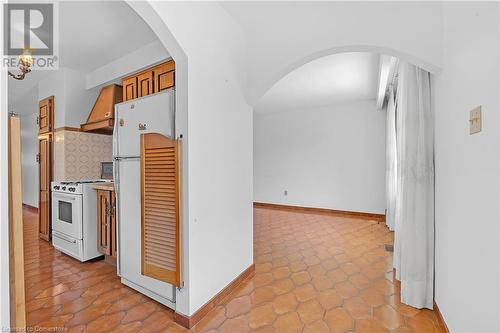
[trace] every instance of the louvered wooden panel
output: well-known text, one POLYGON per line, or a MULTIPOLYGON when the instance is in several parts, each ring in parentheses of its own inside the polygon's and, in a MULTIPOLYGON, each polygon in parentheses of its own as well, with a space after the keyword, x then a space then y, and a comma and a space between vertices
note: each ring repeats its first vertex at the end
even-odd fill
POLYGON ((142 218, 142 274, 160 280, 170 283, 179 287, 181 286, 180 243, 180 160, 179 143, 160 134, 154 133, 141 134, 141 176, 142 218))

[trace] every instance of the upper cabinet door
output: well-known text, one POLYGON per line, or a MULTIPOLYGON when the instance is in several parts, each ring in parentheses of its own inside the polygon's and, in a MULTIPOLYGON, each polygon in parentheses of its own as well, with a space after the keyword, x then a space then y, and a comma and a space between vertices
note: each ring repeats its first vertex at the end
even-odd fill
POLYGON ((126 101, 137 98, 137 77, 132 77, 125 79, 122 81, 123 91, 123 101, 126 101))
POLYGON ((148 71, 141 74, 137 76, 138 88, 138 96, 136 97, 141 97, 149 95, 153 93, 153 73, 152 71, 148 71))
POLYGON ((175 63, 173 60, 166 63, 162 64, 158 66, 153 69, 154 77, 154 92, 156 93, 161 91, 175 86, 175 63))
POLYGON ((39 128, 39 134, 47 133, 52 131, 54 118, 53 116, 54 112, 54 95, 39 101, 39 114, 38 118, 39 128))

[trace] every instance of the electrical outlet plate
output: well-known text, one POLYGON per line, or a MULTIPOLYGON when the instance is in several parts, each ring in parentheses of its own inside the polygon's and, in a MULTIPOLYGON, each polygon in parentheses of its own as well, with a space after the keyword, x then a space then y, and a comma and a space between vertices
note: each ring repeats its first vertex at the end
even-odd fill
POLYGON ((482 117, 481 106, 479 106, 470 111, 470 117, 469 121, 470 127, 470 134, 474 134, 480 132, 482 129, 482 117))

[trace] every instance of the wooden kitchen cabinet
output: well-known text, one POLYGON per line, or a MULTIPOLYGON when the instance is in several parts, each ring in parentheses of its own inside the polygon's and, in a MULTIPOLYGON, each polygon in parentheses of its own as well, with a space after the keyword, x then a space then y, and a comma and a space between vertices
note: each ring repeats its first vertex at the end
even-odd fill
POLYGON ((116 225, 116 215, 115 192, 108 190, 97 190, 97 206, 98 240, 97 248, 99 252, 108 256, 115 258, 117 250, 116 225))
POLYGON ((171 60, 147 69, 131 76, 127 77, 122 80, 123 92, 123 101, 131 100, 139 97, 143 97, 175 86, 175 62, 171 60))
POLYGON ((133 76, 135 77, 130 77, 125 79, 124 78, 122 82, 123 96, 123 101, 131 100, 137 98, 137 77, 133 76))
POLYGON ((154 79, 154 93, 156 93, 169 88, 173 87, 175 82, 175 63, 172 61, 165 63, 158 66, 153 69, 154 79))
POLYGON ((138 87, 137 92, 137 97, 143 97, 149 95, 153 93, 153 73, 152 71, 148 71, 141 74, 137 76, 138 87))

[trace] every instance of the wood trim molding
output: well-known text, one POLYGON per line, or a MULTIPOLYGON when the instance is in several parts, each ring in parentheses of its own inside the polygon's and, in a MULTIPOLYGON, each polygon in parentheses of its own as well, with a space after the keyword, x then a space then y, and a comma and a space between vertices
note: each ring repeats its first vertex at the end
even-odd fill
POLYGON ((241 283, 250 278, 254 276, 255 272, 255 264, 253 264, 244 271, 223 289, 199 309, 191 316, 186 316, 180 313, 176 312, 174 314, 174 321, 185 328, 190 329, 195 325, 212 310, 215 306, 222 304, 227 298, 241 283))
POLYGON ((22 205, 24 210, 27 210, 33 213, 38 214, 38 208, 24 203, 22 205))
POLYGON ((170 70, 175 70, 175 61, 171 58, 169 58, 169 59, 161 61, 148 67, 134 72, 128 75, 122 79, 122 83, 124 79, 125 80, 132 78, 151 71, 161 66, 166 66, 167 70, 172 71, 170 70))
POLYGON ((385 214, 379 214, 362 212, 358 212, 338 210, 322 208, 318 208, 297 206, 279 204, 256 202, 254 202, 254 207, 263 208, 301 212, 320 214, 324 214, 336 216, 348 217, 352 217, 369 220, 374 220, 380 222, 385 222, 385 214))
POLYGON ((438 306, 436 302, 434 300, 434 308, 437 314, 439 324, 443 329, 446 333, 450 333, 450 331, 446 323, 438 306))
POLYGON ((8 179, 9 227, 9 259, 10 299, 10 319, 11 327, 23 332, 26 328, 26 315, 24 270, 23 231, 22 201, 21 172, 21 131, 20 118, 11 116, 10 115, 8 125, 8 179))
POLYGON ((72 131, 81 132, 82 130, 80 128, 65 126, 57 128, 53 131, 55 132, 64 131, 72 131))

